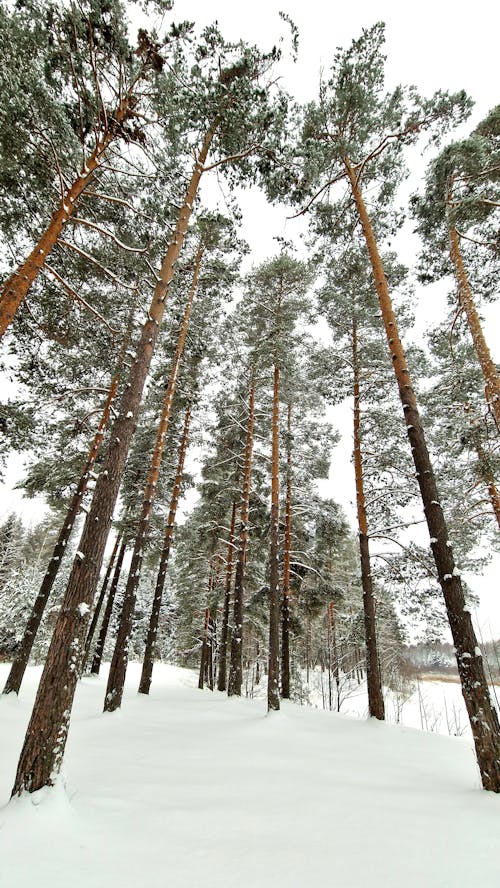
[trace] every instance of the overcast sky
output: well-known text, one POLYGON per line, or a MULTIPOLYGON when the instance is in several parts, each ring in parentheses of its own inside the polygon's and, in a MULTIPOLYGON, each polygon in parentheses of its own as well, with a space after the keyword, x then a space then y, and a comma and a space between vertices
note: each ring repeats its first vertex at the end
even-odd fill
MULTIPOLYGON (((466 16, 458 3, 426 0, 410 5, 391 1, 338 4, 307 0, 254 0, 246 3, 194 0, 176 0, 173 19, 195 21, 197 30, 217 19, 222 32, 229 40, 242 38, 268 50, 282 41, 283 60, 279 67, 283 86, 300 101, 316 98, 321 67, 328 70, 337 46, 345 47, 366 28, 378 21, 386 22, 387 85, 390 89, 398 83, 415 84, 421 92, 428 95, 440 88, 452 91, 465 89, 476 102, 473 114, 462 133, 468 132, 499 101, 497 44, 500 24, 500 7, 489 0, 477 0, 466 16), (299 57, 295 65, 290 58, 290 29, 278 16, 282 8, 299 28, 299 57)), ((251 248, 251 262, 260 262, 277 250, 273 236, 280 235, 295 241, 300 232, 301 222, 286 219, 287 211, 282 208, 270 208, 261 194, 249 193, 243 198, 244 234, 251 248)), ((322 492, 343 503, 349 515, 353 518, 354 480, 350 457, 351 447, 349 407, 342 411, 343 424, 350 428, 336 451, 329 484, 322 484, 322 492)), ((500 635, 500 599, 497 576, 500 566, 500 557, 484 578, 470 584, 481 596, 479 619, 484 636, 500 635)), ((0 519, 14 506, 38 521, 41 509, 35 504, 22 507, 19 493, 6 493, 0 507, 0 519)), ((410 265, 418 249, 418 241, 407 232, 398 242, 402 260, 410 265)), ((500 360, 500 349, 497 345, 498 312, 489 310, 487 336, 496 360, 500 360)), ((417 189, 428 158, 421 159, 412 152, 413 174, 406 191, 417 189)), ((224 199, 213 183, 204 191, 210 202, 224 199)), ((445 299, 444 289, 440 298, 432 299, 437 321, 445 299)), ((425 308, 420 315, 428 317, 429 300, 425 292, 422 297, 425 308)), ((12 476, 19 473, 19 461, 16 457, 12 476)))

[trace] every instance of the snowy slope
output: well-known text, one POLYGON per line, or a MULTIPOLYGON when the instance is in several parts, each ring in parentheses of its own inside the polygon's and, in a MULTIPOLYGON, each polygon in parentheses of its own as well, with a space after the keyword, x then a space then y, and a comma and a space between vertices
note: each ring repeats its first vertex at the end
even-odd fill
MULTIPOLYGON (((197 690, 192 672, 157 665, 150 699, 136 696, 139 668, 132 663, 124 705, 119 713, 101 715, 105 679, 84 679, 79 689, 65 763, 65 786, 14 801, 0 810, 0 885, 5 888, 216 888, 227 884, 239 888, 304 888, 327 885, 343 888, 374 886, 498 888, 500 881, 500 797, 481 791, 470 742, 288 705, 267 717, 263 701, 229 700, 223 695, 197 690)), ((21 699, 0 698, 1 800, 8 800, 39 669, 31 669, 21 699)), ((4 682, 8 667, 0 665, 0 682, 4 682)))

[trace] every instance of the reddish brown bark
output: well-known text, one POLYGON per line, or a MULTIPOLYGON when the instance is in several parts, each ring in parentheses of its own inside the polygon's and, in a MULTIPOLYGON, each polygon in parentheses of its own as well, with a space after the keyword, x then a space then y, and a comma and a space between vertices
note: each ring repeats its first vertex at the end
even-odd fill
POLYGON ((287 463, 285 517, 283 563, 282 629, 281 662, 281 694, 284 699, 290 699, 290 633, 291 599, 290 576, 291 550, 292 491, 292 431, 291 415, 292 409, 290 402, 287 409, 287 463))
POLYGON ((113 577, 99 634, 90 670, 91 674, 98 675, 99 673, 113 608, 127 545, 125 539, 123 539, 120 548, 113 577))
POLYGON ((53 784, 62 762, 88 618, 81 616, 80 605, 85 604, 91 608, 110 525, 142 397, 143 390, 164 312, 166 298, 184 238, 206 159, 219 119, 205 137, 194 168, 170 243, 163 261, 137 351, 137 357, 131 368, 129 383, 122 398, 119 415, 114 424, 107 456, 100 474, 80 544, 80 554, 77 558, 70 577, 59 619, 55 628, 20 758, 12 794, 35 791, 43 786, 53 784))
POLYGON ((500 432, 500 378, 483 333, 480 320, 475 306, 472 292, 460 249, 459 237, 455 227, 451 225, 449 229, 450 245, 450 253, 457 285, 459 303, 465 314, 477 356, 485 381, 485 397, 494 417, 497 428, 500 432))
POLYGON ((368 699, 370 716, 381 720, 385 719, 385 711, 377 645, 375 603, 373 591, 366 510, 360 428, 360 380, 358 350, 357 325, 354 318, 352 336, 354 405, 353 422, 354 457, 357 515, 364 617, 368 699))
POLYGON ((270 556, 269 622, 268 682, 268 710, 280 710, 279 683, 279 616, 280 606, 279 579, 279 407, 280 373, 277 354, 275 358, 274 369, 272 420, 271 495, 270 556))
POLYGON ((496 711, 492 706, 481 655, 462 587, 460 575, 456 569, 446 523, 440 502, 436 481, 429 454, 403 347, 401 342, 383 267, 368 213, 365 206, 355 170, 346 157, 345 167, 365 238, 401 401, 426 519, 431 539, 432 550, 443 595, 453 639, 463 694, 470 721, 482 783, 485 789, 500 792, 500 727, 496 711))
POLYGON ((116 370, 111 383, 98 427, 91 444, 78 485, 70 503, 43 580, 27 624, 3 691, 6 694, 13 692, 18 693, 28 664, 31 651, 45 611, 46 606, 60 567, 93 469, 101 448, 105 431, 110 417, 112 405, 115 399, 122 372, 125 354, 129 344, 132 326, 132 314, 121 348, 116 370))
POLYGON ((91 155, 86 159, 81 173, 71 186, 65 190, 63 197, 48 226, 27 258, 2 286, 0 293, 0 336, 2 336, 13 319, 33 283, 44 266, 48 256, 56 243, 65 225, 73 214, 79 198, 86 188, 93 181, 93 176, 111 143, 119 137, 122 124, 131 116, 138 101, 129 91, 122 100, 114 113, 108 116, 108 125, 91 155))
POLYGON ((200 242, 196 256, 193 277, 185 308, 169 378, 148 472, 140 517, 138 522, 132 559, 124 597, 121 618, 108 678, 104 707, 104 711, 113 711, 120 707, 121 703, 128 662, 128 649, 132 630, 137 588, 139 583, 149 524, 156 493, 173 401, 177 386, 180 364, 184 348, 204 250, 203 242, 200 242))
POLYGON ((184 467, 184 463, 188 444, 191 413, 191 405, 186 410, 183 432, 179 452, 178 463, 173 488, 160 562, 154 594, 151 613, 146 642, 141 677, 139 687, 139 693, 148 694, 150 689, 153 670, 155 647, 161 606, 176 515, 177 507, 181 489, 184 467))
POLYGON ((227 653, 228 633, 231 591, 233 568, 233 557, 237 504, 236 500, 233 500, 226 563, 225 590, 219 656, 218 666, 217 687, 220 692, 226 691, 227 653))
POLYGON ((249 505, 251 478, 254 428, 255 396, 255 372, 252 368, 250 383, 243 478, 240 511, 240 517, 238 549, 235 573, 233 612, 233 624, 231 636, 231 646, 230 667, 228 685, 228 696, 241 694, 243 676, 242 657, 243 633, 243 613, 244 581, 247 549, 249 536, 249 505))
POLYGON ((121 540, 121 535, 117 534, 112 552, 109 561, 97 603, 95 607, 85 644, 85 650, 80 673, 84 674, 97 625, 104 601, 111 576, 121 540))

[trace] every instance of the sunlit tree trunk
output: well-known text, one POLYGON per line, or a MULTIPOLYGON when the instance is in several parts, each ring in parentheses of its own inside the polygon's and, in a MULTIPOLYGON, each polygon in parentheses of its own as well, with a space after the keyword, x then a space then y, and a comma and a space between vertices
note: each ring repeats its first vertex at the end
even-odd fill
POLYGON ((482 657, 463 592, 460 575, 456 569, 446 523, 440 502, 434 473, 430 459, 414 392, 390 297, 386 278, 368 213, 363 199, 355 170, 346 157, 345 166, 364 234, 372 268, 383 320, 397 382, 413 457, 439 580, 442 589, 453 639, 463 694, 470 721, 483 787, 500 793, 500 727, 497 714, 492 705, 484 671, 482 657))

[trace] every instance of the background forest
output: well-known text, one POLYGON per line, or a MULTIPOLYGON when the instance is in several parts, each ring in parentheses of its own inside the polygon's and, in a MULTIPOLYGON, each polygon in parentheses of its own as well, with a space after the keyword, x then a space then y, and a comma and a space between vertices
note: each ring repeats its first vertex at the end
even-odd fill
POLYGON ((496 296, 500 154, 500 105, 472 118, 473 99, 462 90, 421 95, 416 87, 385 83, 385 27, 380 22, 365 28, 331 54, 307 98, 289 93, 283 70, 300 70, 300 34, 291 16, 279 13, 281 40, 264 47, 226 38, 216 22, 203 29, 166 1, 0 2, 0 191, 2 372, 9 396, 2 402, 0 454, 5 466, 15 453, 25 461, 20 487, 28 497, 43 496, 49 510, 41 522, 28 528, 4 505, 0 537, 0 658, 13 663, 3 693, 19 693, 28 662, 45 664, 14 787, 16 793, 51 784, 61 765, 78 677, 111 662, 103 708, 120 708, 128 660, 141 661, 140 694, 149 694, 156 659, 198 669, 199 684, 233 696, 263 694, 271 711, 285 698, 338 710, 353 688, 366 687, 368 714, 384 720, 386 694, 406 695, 416 666, 432 666, 432 658, 408 653, 409 638, 435 641, 450 633, 484 788, 500 791, 499 725, 487 684, 498 677, 498 648, 492 639, 485 662, 470 615, 475 602, 473 582, 496 552, 500 517, 499 471, 500 379, 488 345, 494 337, 482 314, 496 296), (350 439, 352 468, 334 465, 339 434, 350 439), (245 218, 250 209, 267 248, 255 254, 245 218), (334 487, 351 485, 355 524, 349 521, 334 487), (409 194, 406 179, 425 149, 425 174, 409 194), (399 248, 409 227, 420 235, 410 263, 399 248), (431 306, 435 292, 446 293, 441 309, 431 306), (333 495, 322 496, 329 474, 333 495))

